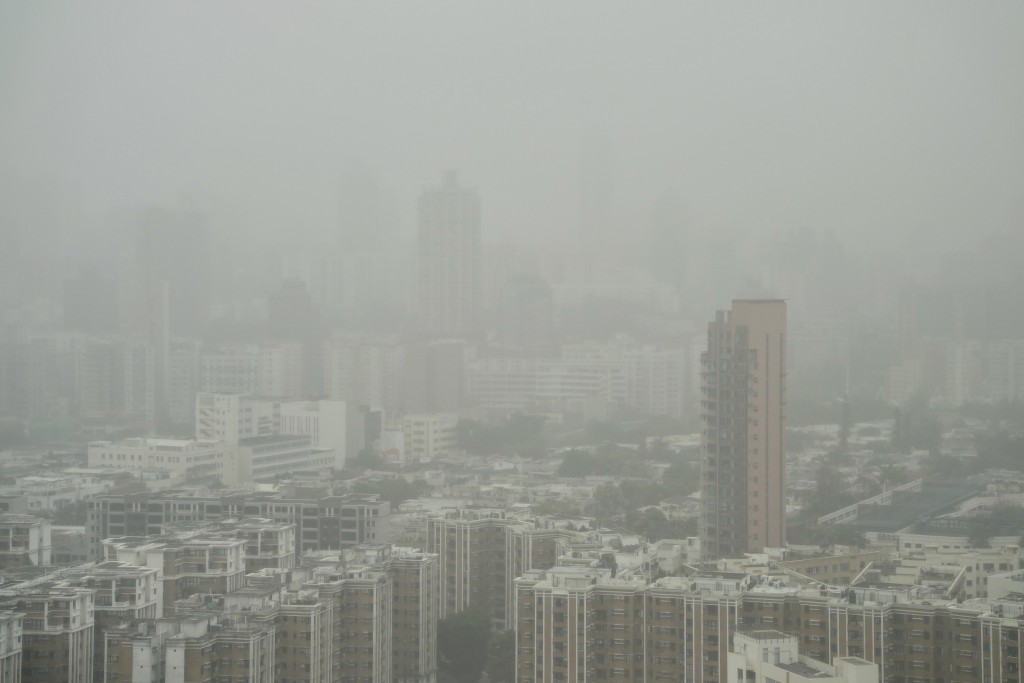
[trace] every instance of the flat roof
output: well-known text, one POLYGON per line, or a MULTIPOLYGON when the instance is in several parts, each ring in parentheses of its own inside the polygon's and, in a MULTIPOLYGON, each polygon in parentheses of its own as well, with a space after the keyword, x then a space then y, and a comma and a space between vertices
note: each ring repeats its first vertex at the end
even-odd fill
POLYGON ((741 632, 741 635, 743 635, 759 641, 764 640, 776 640, 790 638, 795 638, 795 637, 781 631, 768 629, 770 630, 761 630, 745 632, 741 632))
POLYGON ((806 678, 833 678, 834 676, 829 672, 821 670, 801 661, 796 661, 777 665, 781 668, 806 678))

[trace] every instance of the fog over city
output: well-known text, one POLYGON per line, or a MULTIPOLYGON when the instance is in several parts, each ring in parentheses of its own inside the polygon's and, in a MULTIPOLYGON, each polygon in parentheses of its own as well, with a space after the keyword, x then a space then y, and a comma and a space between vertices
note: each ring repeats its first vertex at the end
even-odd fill
POLYGON ((415 195, 444 168, 458 168, 486 198, 485 236, 496 240, 577 239, 580 166, 606 166, 610 219, 616 231, 632 232, 662 195, 674 197, 688 230, 757 238, 800 227, 834 231, 852 243, 869 240, 883 251, 915 244, 961 248, 965 236, 1012 230, 1021 222, 1023 11, 1018 3, 881 3, 734 5, 590 3, 161 3, 141 4, 99 3, 6 3, 0 24, 3 172, 6 210, 25 205, 29 188, 45 186, 64 196, 91 229, 98 230, 116 210, 139 205, 193 205, 207 212, 215 229, 262 239, 334 239, 338 223, 338 184, 348 169, 365 166, 377 176, 392 207, 397 235, 412 236, 415 195))
POLYGON ((1024 683, 1024 141, 1024 2, 969 2, 511 2, 27 1, 0 2, 0 682, 267 683, 802 683, 1024 683))

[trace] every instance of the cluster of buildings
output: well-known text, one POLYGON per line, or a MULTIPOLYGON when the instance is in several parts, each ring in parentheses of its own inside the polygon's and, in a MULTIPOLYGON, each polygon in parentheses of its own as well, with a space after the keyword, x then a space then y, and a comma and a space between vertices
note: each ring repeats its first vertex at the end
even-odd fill
MULTIPOLYGON (((601 300, 678 312, 674 291, 644 282, 575 281, 482 249, 480 197, 452 174, 420 196, 412 318, 401 335, 355 324, 401 298, 400 258, 381 246, 307 258, 285 255, 287 281, 267 302, 267 332, 258 342, 234 343, 205 334, 210 315, 204 227, 193 214, 149 213, 137 233, 133 295, 117 303, 101 280, 85 278, 66 291, 65 331, 0 338, 0 415, 48 440, 87 440, 86 466, 22 472, 0 487, 0 682, 437 683, 437 621, 466 611, 482 614, 494 630, 515 632, 515 683, 670 681, 706 683, 1021 683, 1020 630, 1024 612, 1024 555, 1011 538, 977 549, 952 534, 974 490, 929 488, 917 480, 818 519, 820 525, 842 524, 868 530, 872 548, 800 549, 787 544, 786 527, 791 505, 786 423, 788 377, 849 356, 846 321, 810 315, 790 333, 785 300, 737 299, 697 337, 684 324, 643 340, 620 334, 600 341, 566 340, 558 332, 558 311, 601 300), (657 502, 665 516, 695 514, 700 536, 650 543, 629 531, 602 529, 590 518, 533 514, 540 502, 587 502, 606 480, 570 481, 555 479, 557 462, 475 462, 459 449, 459 420, 527 414, 602 420, 618 409, 677 418, 701 415, 699 487, 693 499, 657 502), (355 492, 362 481, 333 481, 346 462, 369 451, 387 463, 452 465, 460 475, 395 510, 377 494, 355 492), (923 515, 948 514, 948 537, 925 534, 914 525, 923 515), (73 504, 84 510, 79 524, 63 526, 31 513, 57 512, 73 504), (331 310, 351 331, 330 333, 319 316, 331 310)), ((892 401, 939 393, 949 402, 1020 397, 1021 343, 995 324, 968 324, 968 304, 952 330, 916 298, 906 304, 904 357, 888 378, 892 401)))
POLYGON ((911 287, 901 294, 899 316, 900 359, 890 369, 887 376, 887 397, 893 402, 901 405, 916 397, 937 400, 951 408, 974 402, 1019 401, 1024 395, 1024 331, 1016 314, 1020 305, 1014 289, 977 285, 960 287, 911 287))
POLYGON ((303 490, 263 492, 183 490, 157 495, 100 495, 89 501, 87 525, 90 559, 60 567, 50 566, 51 522, 26 515, 0 515, 0 635, 5 638, 0 667, 10 681, 323 681, 431 683, 437 680, 436 621, 469 610, 483 615, 496 630, 514 630, 516 681, 653 680, 723 683, 819 680, 906 683, 1020 681, 1020 642, 1024 611, 1024 555, 1019 548, 976 549, 970 557, 931 546, 922 549, 778 548, 707 562, 698 538, 651 542, 596 527, 591 519, 539 516, 506 508, 458 507, 422 512, 405 542, 394 544, 388 504, 372 496, 329 495, 303 490), (984 592, 967 585, 984 574, 984 592))

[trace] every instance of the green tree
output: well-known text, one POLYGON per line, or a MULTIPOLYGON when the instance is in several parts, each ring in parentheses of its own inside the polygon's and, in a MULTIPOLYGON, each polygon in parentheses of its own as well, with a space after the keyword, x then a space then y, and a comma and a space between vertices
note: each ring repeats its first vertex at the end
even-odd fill
POLYGON ((564 500, 548 500, 536 504, 532 506, 532 510, 533 514, 557 517, 575 517, 581 515, 581 511, 578 505, 564 500))
POLYGON ((438 680, 454 683, 478 683, 486 665, 489 651, 490 625, 486 617, 474 612, 462 612, 438 621, 437 641, 438 680))
POLYGON ((394 509, 407 500, 419 497, 429 490, 429 485, 424 481, 420 479, 410 482, 400 476, 376 481, 359 481, 353 487, 353 491, 357 493, 368 493, 380 495, 381 499, 388 501, 394 509))
POLYGON ((685 496, 698 490, 700 483, 700 466, 693 464, 677 462, 673 464, 664 471, 662 477, 662 482, 672 491, 672 495, 685 496))
POLYGON ((488 683, 516 683, 515 658, 516 638, 514 629, 507 631, 492 633, 488 647, 487 659, 485 667, 488 683))
POLYGON ((385 468, 385 464, 378 455, 377 455, 369 448, 364 448, 358 453, 356 457, 347 459, 345 463, 345 469, 375 469, 377 470, 385 468))
POLYGON ((533 415, 514 414, 503 423, 489 424, 470 419, 460 419, 456 427, 456 441, 459 447, 472 454, 485 455, 497 454, 506 455, 520 455, 528 457, 538 457, 547 452, 543 434, 545 425, 545 417, 533 415))
POLYGON ((987 512, 976 515, 970 521, 968 525, 968 537, 971 547, 989 547, 990 539, 995 536, 1001 536, 1020 535, 1020 530, 1024 525, 1024 508, 1009 504, 997 505, 987 512))
POLYGON ((945 481, 961 480, 976 472, 977 468, 974 463, 970 463, 965 459, 950 455, 940 453, 929 456, 924 462, 925 475, 930 479, 945 481))
POLYGON ((678 539, 696 535, 698 531, 696 518, 689 518, 685 520, 670 520, 657 508, 649 507, 640 512, 634 512, 626 516, 626 528, 640 534, 650 542, 654 542, 666 538, 678 539))
POLYGON ((79 526, 85 523, 87 508, 87 503, 84 501, 76 501, 65 506, 57 510, 54 517, 54 523, 58 525, 79 526))

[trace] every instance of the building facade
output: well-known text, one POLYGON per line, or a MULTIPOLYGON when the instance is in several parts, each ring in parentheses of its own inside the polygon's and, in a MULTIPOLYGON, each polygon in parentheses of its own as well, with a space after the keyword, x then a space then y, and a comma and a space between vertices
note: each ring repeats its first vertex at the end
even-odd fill
POLYGON ((702 357, 702 405, 703 431, 701 541, 706 558, 736 557, 742 554, 785 545, 785 445, 786 303, 780 300, 735 300, 729 312, 720 311, 708 329, 708 346, 702 357))
POLYGON ((417 310, 422 332, 433 337, 473 337, 479 332, 480 322, 481 270, 481 217, 480 200, 476 191, 459 185, 456 173, 448 171, 441 186, 424 190, 419 199, 418 217, 417 310))

